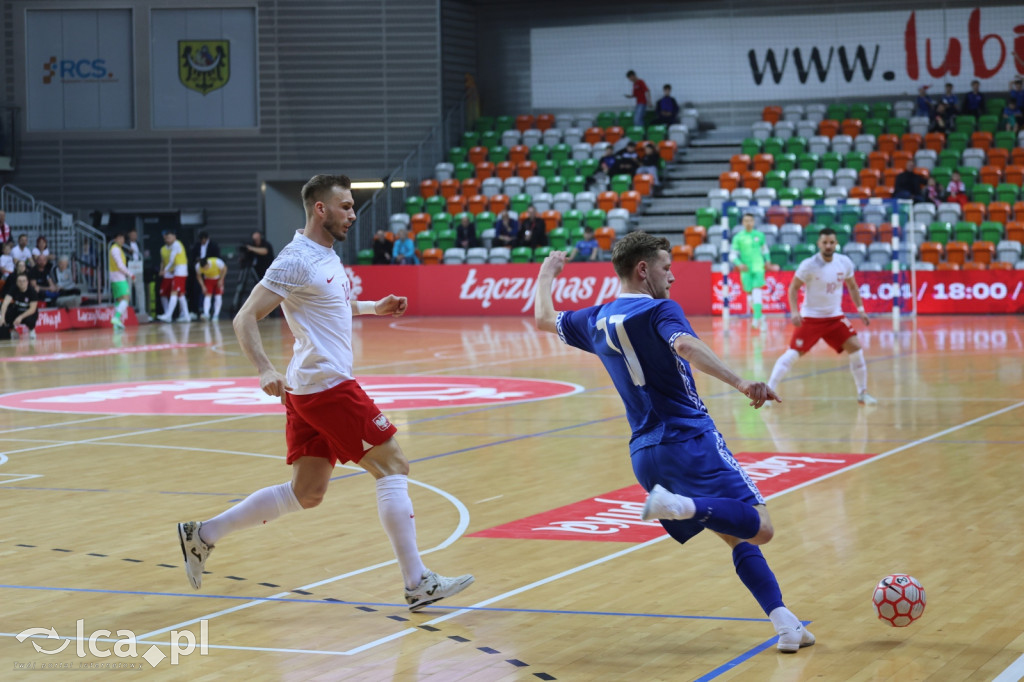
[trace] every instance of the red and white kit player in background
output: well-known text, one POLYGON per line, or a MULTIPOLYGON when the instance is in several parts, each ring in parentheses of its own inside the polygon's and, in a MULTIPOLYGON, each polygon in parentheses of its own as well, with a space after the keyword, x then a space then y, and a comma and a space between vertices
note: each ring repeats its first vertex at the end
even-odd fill
POLYGON ((407 298, 390 295, 373 303, 350 300, 351 285, 333 244, 344 240, 355 218, 350 179, 342 175, 315 175, 301 190, 307 222, 275 259, 232 322, 242 350, 259 371, 261 389, 269 395, 281 397, 286 409, 287 462, 292 466, 292 481, 256 491, 238 504, 207 521, 180 523, 178 529, 187 574, 194 588, 200 589, 205 562, 214 545, 231 532, 262 525, 284 514, 318 506, 326 493, 336 462, 353 461, 375 477, 379 518, 390 540, 405 582, 405 597, 411 612, 460 592, 473 582, 471 574, 453 578, 441 576, 425 568, 417 547, 415 522, 408 488, 409 464, 394 436, 397 431, 353 378, 352 321, 353 314, 402 315, 407 309, 407 298), (280 304, 295 340, 293 354, 285 376, 279 373, 265 353, 257 324, 280 304))
POLYGON ((867 367, 862 348, 852 325, 841 311, 843 288, 845 284, 864 324, 870 324, 854 276, 855 266, 849 258, 836 252, 838 243, 835 231, 825 227, 820 232, 817 244, 819 253, 802 261, 795 273, 788 290, 790 310, 797 311, 797 296, 800 288, 806 285, 805 299, 799 310, 790 316, 795 327, 789 348, 775 363, 768 384, 775 391, 798 357, 803 356, 822 338, 838 353, 848 352, 851 372, 855 382, 859 404, 875 405, 878 401, 867 392, 867 367))

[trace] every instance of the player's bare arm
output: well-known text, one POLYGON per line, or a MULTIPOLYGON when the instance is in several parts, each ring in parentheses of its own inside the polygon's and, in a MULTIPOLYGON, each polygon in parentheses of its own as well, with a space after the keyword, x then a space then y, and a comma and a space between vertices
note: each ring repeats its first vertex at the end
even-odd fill
POLYGON ((743 379, 737 375, 702 341, 695 337, 687 335, 679 335, 674 344, 674 350, 681 357, 689 362, 691 366, 735 388, 751 400, 750 405, 756 409, 761 407, 764 403, 771 400, 781 402, 779 396, 763 382, 754 382, 743 379))
POLYGON ((796 326, 800 326, 802 322, 799 312, 798 301, 798 293, 800 288, 804 286, 804 281, 794 276, 788 288, 788 298, 791 315, 791 321, 796 326))
POLYGON ((846 286, 852 301, 857 309, 861 319, 865 325, 870 325, 870 319, 867 315, 859 289, 854 276, 851 275, 846 281, 846 286))
POLYGON ((564 270, 567 255, 562 251, 552 251, 542 263, 538 277, 534 309, 536 326, 540 330, 557 334, 557 312, 554 307, 552 296, 552 289, 554 278, 564 270))
POLYGON ((371 314, 381 316, 390 315, 394 317, 400 317, 406 313, 408 306, 408 301, 407 297, 401 297, 390 294, 376 302, 352 301, 351 306, 353 315, 367 315, 371 314))
POLYGON ((283 398, 285 392, 292 389, 287 384, 284 376, 278 372, 264 350, 257 323, 275 309, 284 299, 258 283, 233 320, 233 327, 242 350, 259 373, 261 390, 270 395, 283 398))

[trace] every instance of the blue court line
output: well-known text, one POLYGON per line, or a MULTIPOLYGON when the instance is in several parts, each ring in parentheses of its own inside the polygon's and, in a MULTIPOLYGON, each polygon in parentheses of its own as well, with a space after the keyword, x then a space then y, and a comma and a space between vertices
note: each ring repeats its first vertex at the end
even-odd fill
MULTIPOLYGON (((715 678, 729 671, 758 654, 776 644, 778 640, 777 636, 768 640, 732 659, 715 669, 696 679, 694 682, 706 682, 715 678)), ((810 625, 811 621, 803 621, 804 626, 810 625)))
MULTIPOLYGON (((145 591, 119 590, 0 584, 0 589, 11 589, 143 596, 174 597, 244 601, 255 601, 352 606, 366 606, 406 610, 408 604, 349 601, 330 599, 312 599, 214 595, 191 593, 169 593, 145 591)), ((740 622, 771 622, 766 618, 752 618, 666 614, 538 609, 460 606, 433 604, 430 609, 450 610, 561 615, 572 615, 626 617, 660 619, 698 620, 740 622)))

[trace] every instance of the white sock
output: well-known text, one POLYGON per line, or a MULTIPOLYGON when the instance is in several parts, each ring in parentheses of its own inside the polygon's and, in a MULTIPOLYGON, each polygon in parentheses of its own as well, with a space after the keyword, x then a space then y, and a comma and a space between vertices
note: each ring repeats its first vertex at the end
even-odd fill
POLYGON ((129 305, 127 300, 121 300, 117 306, 117 313, 119 317, 123 317, 129 305))
POLYGON ((213 297, 213 311, 212 318, 218 320, 222 305, 222 295, 218 294, 213 297))
POLYGON ((210 313, 211 302, 212 296, 206 295, 208 296, 204 296, 203 303, 203 315, 208 318, 210 313))
POLYGON ((173 319, 175 309, 178 303, 179 297, 176 293, 172 293, 166 304, 164 312, 164 316, 170 319, 173 319))
POLYGON ((412 589, 419 585, 426 570, 419 553, 416 541, 416 532, 413 508, 408 492, 408 481, 406 475, 390 475, 377 480, 376 487, 379 517, 391 543, 402 572, 406 587, 412 589))
POLYGON ((162 308, 164 312, 163 313, 165 316, 169 308, 169 300, 171 300, 167 297, 162 297, 161 295, 162 308))
POLYGON ((752 298, 752 304, 756 305, 760 305, 763 303, 762 292, 762 288, 756 288, 751 292, 752 298))
POLYGON ((189 320, 189 313, 187 297, 183 294, 179 296, 179 302, 182 313, 185 318, 189 320))
POLYGON ((267 523, 287 513, 302 510, 301 506, 293 491, 291 481, 282 484, 261 489, 253 493, 234 506, 202 524, 200 535, 204 542, 213 545, 229 533, 267 523))
POLYGON ((785 606, 781 606, 772 610, 769 617, 777 633, 782 627, 797 629, 802 625, 799 619, 785 606))
POLYGON ((790 348, 776 361, 769 379, 768 385, 774 390, 789 371, 794 363, 799 357, 799 353, 790 348))
POLYGON ((863 352, 863 348, 853 353, 849 353, 849 359, 850 369, 855 382, 858 394, 865 392, 867 387, 867 367, 863 352))

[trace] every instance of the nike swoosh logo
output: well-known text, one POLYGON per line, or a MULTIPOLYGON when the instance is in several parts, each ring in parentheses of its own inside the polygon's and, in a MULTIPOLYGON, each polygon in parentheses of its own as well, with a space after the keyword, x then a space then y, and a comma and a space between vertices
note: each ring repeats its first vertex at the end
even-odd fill
POLYGON ((327 283, 330 284, 333 280, 336 277, 334 276, 330 277, 332 278, 327 279, 327 283))

